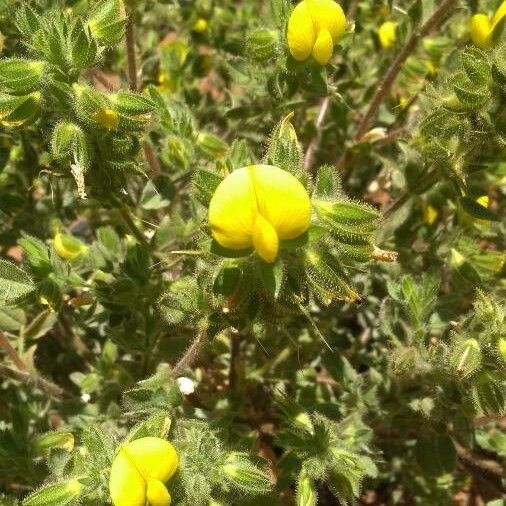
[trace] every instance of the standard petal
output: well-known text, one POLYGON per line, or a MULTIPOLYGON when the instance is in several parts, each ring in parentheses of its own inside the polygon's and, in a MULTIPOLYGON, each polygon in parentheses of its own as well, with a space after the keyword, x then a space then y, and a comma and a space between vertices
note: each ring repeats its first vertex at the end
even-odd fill
POLYGON ((334 44, 340 39, 344 32, 346 24, 346 18, 342 8, 338 3, 332 0, 303 0, 307 5, 313 21, 317 33, 323 29, 328 30, 332 38, 334 44))
POLYGON ((111 467, 109 482, 109 489, 112 501, 115 506, 145 506, 146 500, 146 483, 144 479, 136 468, 121 449, 115 458, 111 467))
POLYGON ((311 16, 304 0, 297 5, 291 14, 289 19, 287 31, 287 41, 290 52, 295 59, 299 61, 306 60, 311 54, 314 43, 316 38, 316 34, 311 16))
POLYGON ((175 448, 165 439, 153 437, 145 437, 133 441, 124 446, 123 451, 130 461, 134 463, 136 467, 146 481, 150 479, 158 480, 164 482, 174 475, 179 465, 179 459, 175 448))
POLYGON ((234 171, 222 181, 216 190, 211 200, 208 214, 212 235, 221 246, 236 250, 252 246, 251 236, 256 216, 256 200, 250 177, 245 167, 234 171))
POLYGON ((252 179, 254 183, 259 213, 273 226, 280 240, 294 239, 306 231, 310 224, 311 206, 309 197, 305 188, 292 174, 274 166, 264 165, 256 165, 249 168, 252 179))

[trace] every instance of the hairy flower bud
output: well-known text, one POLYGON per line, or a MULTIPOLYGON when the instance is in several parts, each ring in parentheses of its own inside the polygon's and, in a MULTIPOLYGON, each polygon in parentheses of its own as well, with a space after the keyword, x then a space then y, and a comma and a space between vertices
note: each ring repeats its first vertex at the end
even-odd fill
POLYGON ((275 56, 278 49, 279 39, 277 30, 258 29, 249 34, 247 41, 247 53, 256 60, 261 61, 265 61, 275 56))
POLYGON ((120 447, 111 467, 109 483, 109 489, 114 506, 145 506, 147 501, 150 506, 170 506, 171 500, 170 495, 164 484, 168 480, 173 476, 179 466, 179 458, 172 444, 164 439, 155 437, 144 437, 130 442, 120 447))
POLYGON ((302 0, 294 9, 289 19, 287 33, 288 46, 291 54, 297 61, 303 61, 312 56, 321 65, 326 65, 332 56, 333 48, 345 31, 346 19, 343 11, 339 4, 332 0, 302 0))
POLYGON ((55 235, 53 245, 55 250, 59 257, 65 260, 73 260, 84 254, 88 248, 78 240, 70 235, 59 233, 59 232, 55 235))
POLYGON ((60 482, 51 484, 44 486, 31 494, 23 500, 22 505, 25 506, 47 506, 53 504, 66 505, 75 504, 75 502, 79 497, 84 487, 77 479, 70 479, 60 482))
POLYGON ((209 221, 213 237, 223 247, 234 250, 242 250, 253 246, 260 257, 267 262, 274 262, 278 254, 281 240, 295 239, 304 233, 309 227, 311 211, 311 204, 306 189, 293 175, 277 167, 265 165, 252 165, 234 171, 219 184, 211 200, 209 208, 209 221))
POLYGON ((306 472, 302 471, 299 477, 297 488, 297 498, 296 502, 297 506, 316 506, 317 502, 317 495, 313 480, 306 472))
POLYGON ((126 23, 127 17, 123 0, 102 0, 96 4, 90 15, 88 22, 88 26, 93 36, 101 43, 105 45, 113 45, 119 43, 123 37, 124 29, 126 23))

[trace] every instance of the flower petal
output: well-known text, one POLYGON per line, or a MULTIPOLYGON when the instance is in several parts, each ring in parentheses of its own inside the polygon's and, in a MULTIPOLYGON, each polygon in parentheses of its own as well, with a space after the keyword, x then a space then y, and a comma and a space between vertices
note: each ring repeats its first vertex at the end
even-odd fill
POLYGON ((322 65, 326 65, 332 56, 333 50, 333 42, 330 33, 325 29, 320 30, 312 52, 314 58, 318 63, 322 65))
POLYGON ((209 208, 209 221, 213 237, 222 247, 238 250, 252 246, 251 236, 257 212, 255 194, 249 174, 245 167, 234 171, 220 183, 211 200, 209 208))
POLYGON ((275 229, 273 227, 261 214, 258 214, 255 223, 252 236, 255 249, 260 257, 267 262, 270 263, 274 262, 278 254, 279 246, 279 239, 275 229))
POLYGON ((287 31, 287 39, 290 52, 295 59, 299 61, 306 60, 311 54, 316 37, 316 33, 314 28, 312 19, 305 1, 301 1, 295 8, 291 14, 289 19, 287 31))
POLYGON ((171 502, 171 497, 167 489, 163 483, 159 480, 149 479, 147 487, 147 498, 150 506, 170 506, 171 502))
POLYGON ((121 449, 113 462, 110 473, 109 484, 109 489, 112 501, 115 506, 145 506, 146 498, 146 482, 139 472, 121 449))

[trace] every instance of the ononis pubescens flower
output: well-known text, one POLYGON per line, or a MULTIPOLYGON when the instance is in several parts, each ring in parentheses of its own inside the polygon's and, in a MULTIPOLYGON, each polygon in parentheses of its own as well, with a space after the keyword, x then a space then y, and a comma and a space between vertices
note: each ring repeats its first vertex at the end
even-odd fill
POLYGON ((114 506, 158 506, 171 506, 171 497, 164 483, 172 477, 178 468, 179 460, 177 453, 171 443, 164 439, 156 437, 144 437, 130 442, 121 446, 112 464, 109 481, 109 490, 114 506))
POLYGON ((346 22, 345 14, 339 4, 333 0, 302 0, 291 13, 288 24, 287 35, 288 46, 291 54, 297 61, 303 61, 312 56, 319 64, 324 65, 331 59, 334 46, 344 33, 346 22))
POLYGON ((234 250, 242 250, 253 246, 260 257, 268 263, 274 262, 278 255, 281 240, 295 239, 303 234, 310 226, 311 204, 306 189, 292 174, 277 167, 266 165, 252 165, 233 171, 219 184, 211 200, 209 208, 209 222, 213 237, 222 247, 234 250))

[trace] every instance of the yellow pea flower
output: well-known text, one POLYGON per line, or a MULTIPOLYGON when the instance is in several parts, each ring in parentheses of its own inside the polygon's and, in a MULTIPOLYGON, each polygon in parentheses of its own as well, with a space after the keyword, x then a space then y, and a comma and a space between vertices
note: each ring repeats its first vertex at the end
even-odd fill
POLYGON ((392 47, 396 41, 396 37, 397 23, 392 21, 386 21, 379 27, 378 31, 378 35, 381 47, 384 49, 388 49, 392 47))
POLYGON ((55 234, 53 241, 53 245, 54 249, 60 258, 67 260, 72 260, 80 256, 86 252, 88 248, 82 243, 71 235, 63 234, 59 232, 55 234))
POLYGON ((268 263, 274 262, 278 254, 280 240, 296 239, 308 229, 310 223, 311 205, 306 189, 293 175, 277 167, 266 165, 251 165, 234 171, 220 183, 211 200, 209 208, 209 221, 213 237, 223 247, 234 250, 240 250, 253 246, 260 257, 268 263))
POLYGON ((494 14, 491 20, 487 14, 477 14, 471 17, 470 29, 471 37, 474 43, 478 46, 485 49, 485 48, 489 47, 492 34, 498 24, 506 15, 506 0, 504 0, 494 14))
POLYGON ((208 22, 207 20, 203 18, 198 18, 193 27, 193 30, 198 33, 203 33, 207 30, 208 26, 208 22))
POLYGON ((312 56, 321 65, 327 64, 332 55, 334 46, 344 33, 345 29, 346 19, 343 11, 339 4, 333 0, 302 0, 294 9, 289 19, 287 33, 288 47, 293 57, 299 61, 303 61, 312 56))
POLYGON ((175 449, 167 440, 155 437, 145 437, 130 442, 122 446, 113 461, 110 473, 109 486, 110 493, 114 506, 146 506, 146 502, 151 506, 170 506, 171 497, 164 483, 173 476, 179 466, 179 459, 175 449))

